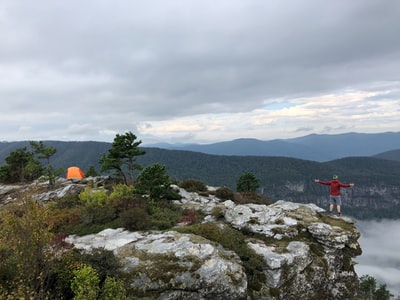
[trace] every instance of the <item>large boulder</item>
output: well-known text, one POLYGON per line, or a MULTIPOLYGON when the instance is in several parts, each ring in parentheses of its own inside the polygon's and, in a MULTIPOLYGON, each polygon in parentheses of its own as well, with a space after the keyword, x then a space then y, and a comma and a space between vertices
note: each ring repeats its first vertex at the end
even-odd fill
MULTIPOLYGON (((353 299, 358 289, 358 277, 354 270, 352 259, 362 253, 358 241, 360 234, 354 225, 352 219, 332 217, 324 214, 324 210, 313 204, 303 204, 281 201, 268 206, 251 204, 234 205, 230 202, 226 203, 225 220, 235 228, 257 234, 258 240, 249 240, 248 246, 264 258, 263 270, 265 274, 264 290, 280 299, 296 299, 300 298, 309 299, 353 299)), ((268 296, 260 295, 260 298, 265 297, 269 300, 268 296)))
POLYGON ((97 234, 88 236, 80 237, 71 236, 66 240, 77 247, 89 250, 93 248, 102 248, 113 250, 122 263, 122 270, 130 285, 131 294, 158 299, 246 299, 247 291, 247 281, 246 274, 239 258, 234 252, 227 250, 212 242, 202 237, 190 234, 181 234, 174 231, 164 232, 140 232, 130 233, 121 229, 115 230, 108 229, 97 234))

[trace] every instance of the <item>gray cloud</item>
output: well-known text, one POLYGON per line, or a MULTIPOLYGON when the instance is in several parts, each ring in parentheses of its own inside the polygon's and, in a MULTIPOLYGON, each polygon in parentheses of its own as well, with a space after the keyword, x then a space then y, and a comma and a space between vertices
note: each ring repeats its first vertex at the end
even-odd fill
MULTIPOLYGON (((58 2, 47 0, 32 4, 17 0, 5 0, 0 11, 0 96, 4 101, 3 112, 14 114, 16 119, 25 111, 38 114, 60 112, 65 120, 87 125, 87 136, 95 137, 93 127, 117 132, 123 128, 108 123, 108 120, 125 119, 124 123, 148 123, 213 113, 218 114, 236 114, 247 113, 263 108, 266 101, 310 97, 340 92, 349 88, 361 91, 368 89, 377 82, 393 82, 386 98, 398 99, 400 56, 399 22, 400 2, 391 0, 380 3, 372 0, 344 2, 296 1, 244 1, 240 0, 206 1, 187 0, 161 1, 78 1, 58 2)), ((34 121, 25 121, 21 126, 36 128, 34 121)), ((382 94, 369 97, 371 101, 381 101, 382 94)), ((61 127, 69 126, 58 120, 61 127)), ((301 123, 296 128, 309 126, 301 123)), ((54 128, 59 124, 51 123, 54 128)))

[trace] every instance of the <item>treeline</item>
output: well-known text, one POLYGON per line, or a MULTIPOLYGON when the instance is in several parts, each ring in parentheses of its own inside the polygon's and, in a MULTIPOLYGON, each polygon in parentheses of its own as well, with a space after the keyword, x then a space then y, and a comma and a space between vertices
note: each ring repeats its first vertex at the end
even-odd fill
MULTIPOLYGON (((362 219, 381 218, 398 218, 400 214, 400 205, 397 204, 400 198, 400 190, 398 182, 400 175, 400 162, 372 157, 350 157, 323 163, 285 157, 235 156, 212 155, 195 152, 137 147, 147 153, 136 158, 136 162, 144 167, 157 163, 165 166, 168 175, 176 181, 192 178, 197 179, 210 186, 225 187, 236 190, 236 181, 244 172, 250 172, 258 178, 260 187, 258 192, 268 197, 274 202, 281 199, 297 202, 312 202, 324 208, 327 204, 327 191, 324 187, 314 184, 314 178, 330 179, 333 174, 339 175, 340 180, 344 182, 355 182, 355 188, 345 194, 345 213, 354 217, 362 219)), ((55 170, 64 169, 72 165, 77 165, 86 172, 98 174, 102 173, 102 166, 99 159, 110 150, 113 144, 98 142, 49 142, 44 145, 56 148, 57 152, 51 158, 55 170)), ((10 144, 7 148, 0 142, 0 160, 6 149, 10 151, 10 144)))
MULTIPOLYGON (((165 165, 170 176, 179 180, 187 178, 197 178, 212 186, 227 186, 231 188, 235 188, 235 181, 243 172, 252 172, 260 181, 260 185, 266 188, 273 187, 289 181, 299 181, 312 182, 313 178, 329 179, 335 173, 343 180, 353 181, 363 185, 382 183, 389 185, 398 184, 398 179, 400 175, 400 162, 372 157, 350 157, 323 163, 286 157, 238 156, 212 155, 196 152, 138 147, 147 153, 145 155, 137 158, 137 162, 145 167, 155 163, 165 165)), ((103 142, 73 142, 45 141, 46 146, 56 148, 57 152, 52 157, 52 163, 55 169, 61 168, 65 170, 70 166, 77 165, 86 172, 91 165, 98 173, 101 169, 100 157, 108 152, 112 144, 103 142)), ((0 164, 15 149, 29 146, 29 142, 18 142, 6 143, 2 142, 0 146, 0 164)))

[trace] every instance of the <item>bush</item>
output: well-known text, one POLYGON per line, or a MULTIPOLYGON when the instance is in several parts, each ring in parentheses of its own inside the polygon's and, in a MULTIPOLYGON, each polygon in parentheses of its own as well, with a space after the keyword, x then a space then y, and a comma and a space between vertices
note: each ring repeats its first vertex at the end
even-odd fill
POLYGON ((78 258, 78 254, 80 258, 80 251, 76 249, 72 249, 74 250, 65 253, 60 257, 54 261, 50 270, 50 274, 48 278, 48 293, 52 295, 52 299, 73 299, 73 294, 71 288, 71 282, 74 277, 73 271, 77 269, 80 264, 78 258))
POLYGON ((72 208, 77 206, 81 206, 82 205, 82 201, 80 200, 78 195, 74 194, 69 194, 65 196, 64 197, 52 202, 51 205, 53 208, 60 209, 72 208))
POLYGON ((123 212, 127 210, 132 208, 137 207, 147 210, 149 205, 148 200, 140 195, 135 195, 131 196, 124 196, 111 200, 110 201, 110 207, 114 209, 116 213, 120 215, 123 212))
POLYGON ((214 206, 211 212, 211 215, 217 219, 221 219, 224 218, 224 213, 226 208, 222 205, 216 205, 218 206, 214 206))
POLYGON ((195 179, 188 179, 183 181, 178 185, 182 188, 189 192, 207 192, 207 187, 204 183, 199 180, 195 179))
POLYGON ((81 214, 81 222, 86 225, 97 224, 105 224, 115 219, 116 215, 115 210, 111 209, 107 206, 90 205, 82 209, 81 214))
POLYGON ((90 300, 94 300, 98 299, 98 295, 100 291, 99 284, 100 281, 97 272, 90 266, 86 265, 77 270, 74 271, 74 277, 71 284, 71 288, 74 294, 74 299, 78 300, 81 299, 90 300))
POLYGON ((198 222, 199 218, 196 211, 192 209, 186 209, 182 211, 182 216, 180 221, 181 223, 190 224, 194 224, 198 222))
POLYGON ((118 277, 119 273, 119 269, 121 265, 118 259, 114 254, 113 251, 107 250, 103 248, 96 248, 92 249, 90 253, 85 252, 81 252, 78 258, 81 263, 89 265, 93 267, 96 271, 100 278, 100 282, 104 282, 107 277, 118 277))
POLYGON ((81 199, 85 204, 86 205, 90 206, 91 205, 99 206, 103 206, 107 204, 108 196, 105 190, 103 189, 93 189, 89 187, 86 187, 84 191, 82 191, 79 195, 79 199, 81 199))
POLYGON ((128 298, 126 295, 126 290, 124 284, 122 280, 113 278, 111 277, 107 277, 105 281, 103 286, 101 295, 102 295, 101 299, 108 300, 127 300, 128 298))
POLYGON ((226 200, 232 200, 234 196, 234 192, 227 187, 219 187, 215 192, 215 196, 219 198, 219 199, 226 200))
POLYGON ((151 215, 151 220, 152 226, 154 229, 163 230, 168 229, 176 225, 179 221, 180 217, 180 213, 179 211, 164 207, 158 207, 153 209, 153 211, 151 215))
POLYGON ((49 217, 52 223, 53 223, 52 232, 56 233, 58 232, 62 232, 71 233, 71 228, 72 228, 78 225, 81 221, 81 209, 77 207, 73 208, 57 209, 52 209, 52 213, 49 217))
POLYGON ((15 296, 14 291, 19 292, 17 299, 37 296, 44 293, 45 280, 55 255, 51 250, 49 246, 54 236, 51 231, 52 225, 49 217, 51 213, 47 207, 38 204, 34 198, 28 194, 22 196, 18 203, 13 203, 3 208, 1 212, 0 221, 0 297, 3 297, 6 292, 11 291, 15 296))
POLYGON ((234 196, 233 201, 238 204, 246 204, 250 203, 255 204, 263 204, 268 205, 272 203, 270 199, 266 197, 258 195, 257 193, 253 192, 244 192, 240 193, 235 193, 234 196))
POLYGON ((122 226, 127 229, 132 231, 139 230, 143 230, 150 229, 152 224, 151 221, 150 217, 146 210, 140 207, 133 207, 121 213, 120 217, 122 226))
MULTIPOLYGON (((82 250, 74 249, 66 252, 55 260, 50 271, 50 275, 47 279, 48 285, 47 293, 52 297, 48 299, 73 299, 74 294, 77 299, 77 291, 79 294, 79 283, 83 283, 81 281, 77 281, 76 272, 84 266, 89 267, 93 270, 89 272, 96 275, 98 282, 97 287, 91 286, 90 288, 100 291, 100 288, 103 283, 103 290, 109 290, 110 287, 105 284, 108 278, 116 279, 114 280, 118 282, 119 275, 120 277, 119 269, 121 265, 118 259, 113 252, 102 248, 95 248, 90 252, 86 252, 82 250), (72 281, 76 281, 76 286, 73 294, 71 284, 72 281)), ((78 299, 89 299, 84 297, 78 299)), ((113 298, 117 300, 121 298, 113 298)))
POLYGON ((114 200, 122 198, 129 198, 134 196, 135 194, 135 187, 131 185, 122 184, 118 184, 114 186, 113 185, 113 190, 109 196, 110 201, 111 200, 114 200))

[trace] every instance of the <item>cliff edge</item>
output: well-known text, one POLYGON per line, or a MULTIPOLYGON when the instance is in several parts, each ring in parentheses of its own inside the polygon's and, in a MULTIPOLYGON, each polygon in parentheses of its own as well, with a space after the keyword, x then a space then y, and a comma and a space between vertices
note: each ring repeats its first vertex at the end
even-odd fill
POLYGON ((76 247, 89 251, 94 248, 103 248, 113 251, 122 261, 122 270, 130 284, 130 288, 138 299, 316 299, 355 299, 359 282, 351 260, 362 253, 358 241, 360 234, 350 218, 339 218, 326 215, 325 210, 313 204, 305 204, 283 201, 279 201, 270 205, 248 204, 237 205, 231 200, 224 201, 212 195, 204 196, 194 193, 190 193, 176 186, 183 199, 174 202, 186 208, 200 210, 205 216, 201 224, 190 225, 181 223, 169 231, 132 232, 122 229, 108 229, 93 235, 81 236, 70 236, 66 239, 76 247))

